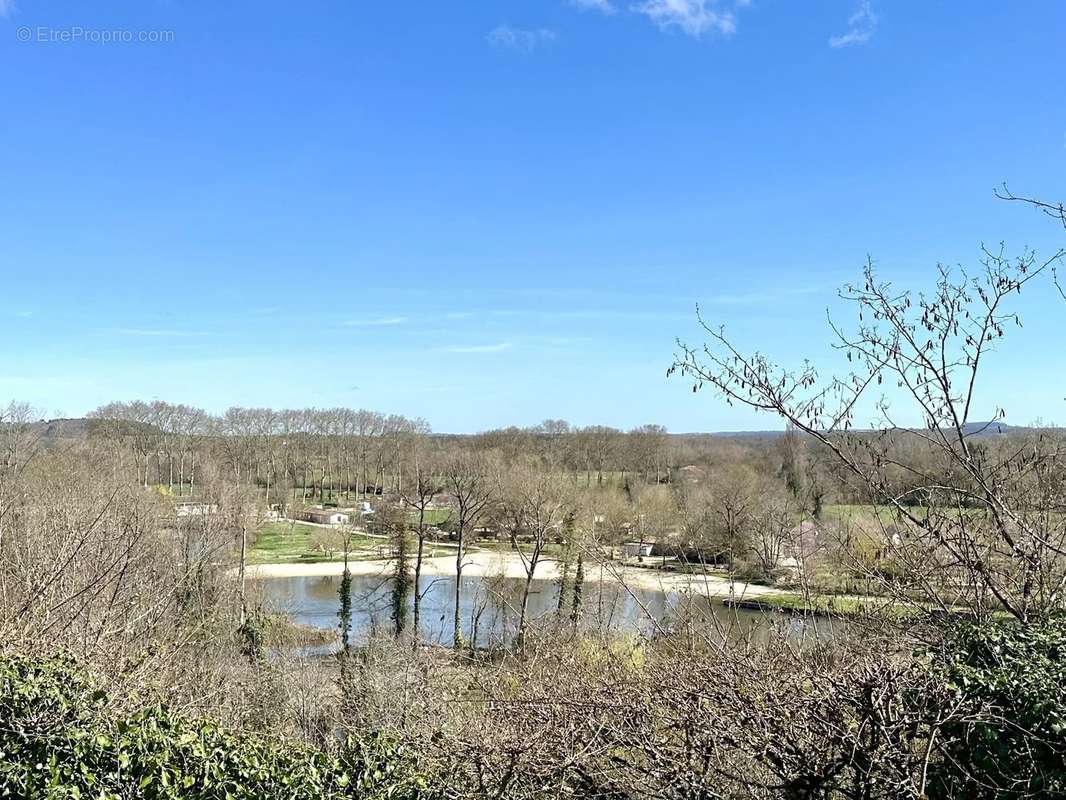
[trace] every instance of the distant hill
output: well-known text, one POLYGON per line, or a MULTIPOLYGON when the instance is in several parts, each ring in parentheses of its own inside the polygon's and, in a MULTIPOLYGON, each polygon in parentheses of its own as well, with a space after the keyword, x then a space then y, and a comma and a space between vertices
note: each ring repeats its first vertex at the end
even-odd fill
POLYGON ((83 418, 72 418, 68 419, 57 419, 39 422, 35 425, 44 440, 59 440, 82 439, 88 436, 91 420, 83 418))
POLYGON ((672 433, 667 435, 675 439, 691 441, 705 439, 723 439, 755 441, 767 441, 777 439, 784 435, 785 431, 781 430, 764 430, 762 431, 738 431, 704 432, 672 433))
MULTIPOLYGON (((717 438, 759 440, 770 440, 778 438, 785 434, 785 430, 752 430, 742 431, 700 432, 670 434, 678 438, 717 438)), ((968 436, 996 436, 1020 433, 1037 429, 1023 426, 1014 426, 998 421, 992 422, 975 422, 967 423, 964 427, 964 433, 968 436)), ((852 432, 872 432, 874 429, 852 429, 852 432)))
POLYGON ((986 435, 991 436, 1000 435, 1004 435, 1032 430, 1032 428, 1008 425, 1002 422, 996 421, 997 422, 968 423, 964 426, 963 430, 966 435, 986 435))

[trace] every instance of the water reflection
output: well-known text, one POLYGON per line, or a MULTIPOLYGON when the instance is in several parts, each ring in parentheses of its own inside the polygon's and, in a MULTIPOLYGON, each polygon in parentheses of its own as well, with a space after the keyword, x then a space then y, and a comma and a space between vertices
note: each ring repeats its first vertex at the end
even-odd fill
MULTIPOLYGON (((614 583, 591 582, 584 586, 579 623, 584 630, 652 636, 665 631, 682 619, 698 619, 743 633, 773 625, 783 626, 791 636, 821 638, 832 630, 829 621, 776 616, 771 620, 761 612, 727 609, 716 600, 684 592, 626 588, 614 583)), ((479 647, 496 647, 512 642, 517 630, 523 580, 503 578, 463 577, 461 623, 464 640, 479 647)), ((298 623, 325 629, 338 629, 340 576, 265 579, 256 583, 266 610, 284 613, 298 623)), ((390 603, 391 579, 371 576, 352 576, 351 642, 356 645, 366 641, 372 633, 392 630, 390 603)), ((452 644, 455 577, 423 577, 419 588, 422 593, 420 639, 426 643, 452 644)), ((535 580, 528 606, 528 619, 535 623, 570 619, 572 596, 567 593, 560 613, 560 587, 556 581, 535 580)), ((413 591, 407 602, 408 629, 412 623, 413 591)))

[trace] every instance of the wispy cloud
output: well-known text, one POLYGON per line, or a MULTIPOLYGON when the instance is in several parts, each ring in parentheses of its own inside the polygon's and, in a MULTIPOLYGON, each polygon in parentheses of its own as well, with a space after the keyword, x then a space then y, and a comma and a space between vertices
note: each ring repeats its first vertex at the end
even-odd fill
POLYGON ((25 310, 15 312, 15 316, 21 318, 29 318, 33 316, 33 311, 25 310))
POLYGON ((384 317, 380 318, 348 320, 341 324, 349 327, 376 327, 401 325, 407 323, 407 317, 399 316, 394 316, 390 317, 384 317))
POLYGON ((449 346, 444 348, 444 352, 464 354, 486 354, 503 352, 511 348, 510 342, 502 342, 497 344, 475 345, 464 346, 464 345, 449 346))
POLYGON ((621 309, 553 309, 494 310, 489 313, 496 317, 525 317, 541 320, 607 320, 618 319, 630 321, 638 320, 647 321, 667 321, 687 318, 685 315, 673 312, 621 309))
POLYGON ((11 14, 15 10, 16 6, 14 0, 0 0, 0 17, 5 17, 11 14))
POLYGON ((488 42, 495 47, 528 53, 540 47, 551 44, 557 39, 557 35, 553 30, 541 28, 537 29, 526 29, 514 28, 507 25, 500 25, 487 35, 488 42))
MULTIPOLYGON (((732 35, 736 30, 736 19, 734 11, 730 9, 722 9, 716 0, 645 0, 633 6, 633 10, 646 16, 663 30, 676 28, 689 35, 697 38, 711 32, 716 32, 722 35, 732 35)), ((747 2, 738 2, 736 7, 747 5, 747 2)))
POLYGON ((536 346, 551 348, 567 349, 590 344, 596 340, 592 337, 586 336, 555 336, 533 335, 524 337, 524 341, 536 346))
POLYGON ((868 43, 877 27, 878 17, 873 11, 869 0, 861 0, 857 9, 849 18, 847 32, 841 35, 831 37, 828 41, 829 45, 834 48, 841 48, 868 43))
POLYGON ((125 336, 148 337, 173 337, 177 338, 206 336, 208 333, 201 331, 193 331, 169 329, 118 328, 116 332, 125 336))
POLYGON ((614 14, 617 10, 611 0, 570 0, 570 4, 575 7, 582 10, 594 11, 608 15, 614 14))
POLYGON ((473 316, 472 312, 449 312, 445 315, 447 319, 465 319, 469 318, 473 316))

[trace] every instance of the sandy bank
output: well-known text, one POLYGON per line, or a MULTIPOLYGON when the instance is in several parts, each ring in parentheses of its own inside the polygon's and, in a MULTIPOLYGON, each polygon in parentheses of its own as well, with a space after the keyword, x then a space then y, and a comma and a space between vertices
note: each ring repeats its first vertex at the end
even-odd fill
MULTIPOLYGON (((687 591, 713 597, 752 597, 781 590, 756 585, 730 581, 720 576, 686 575, 659 571, 653 569, 608 563, 602 567, 596 566, 586 567, 586 580, 623 583, 632 588, 669 591, 687 591)), ((525 578, 525 571, 520 557, 514 553, 503 554, 486 551, 468 553, 464 563, 463 575, 474 577, 501 576, 511 578, 525 578)), ((343 562, 323 562, 304 564, 276 564, 250 566, 248 573, 250 578, 286 578, 342 575, 343 562)), ((454 554, 425 558, 421 574, 429 576, 454 576, 455 568, 454 554)), ((387 575, 392 566, 387 560, 351 561, 349 567, 353 575, 387 575)), ((549 580, 558 578, 559 571, 557 562, 546 560, 537 565, 536 578, 549 580)))

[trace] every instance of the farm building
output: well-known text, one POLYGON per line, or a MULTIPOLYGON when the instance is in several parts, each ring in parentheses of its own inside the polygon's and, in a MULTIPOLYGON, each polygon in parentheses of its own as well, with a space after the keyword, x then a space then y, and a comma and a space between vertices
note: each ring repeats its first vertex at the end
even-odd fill
POLYGON ((311 508, 293 512, 293 517, 298 520, 324 525, 332 525, 347 524, 351 521, 348 513, 334 509, 311 508))

